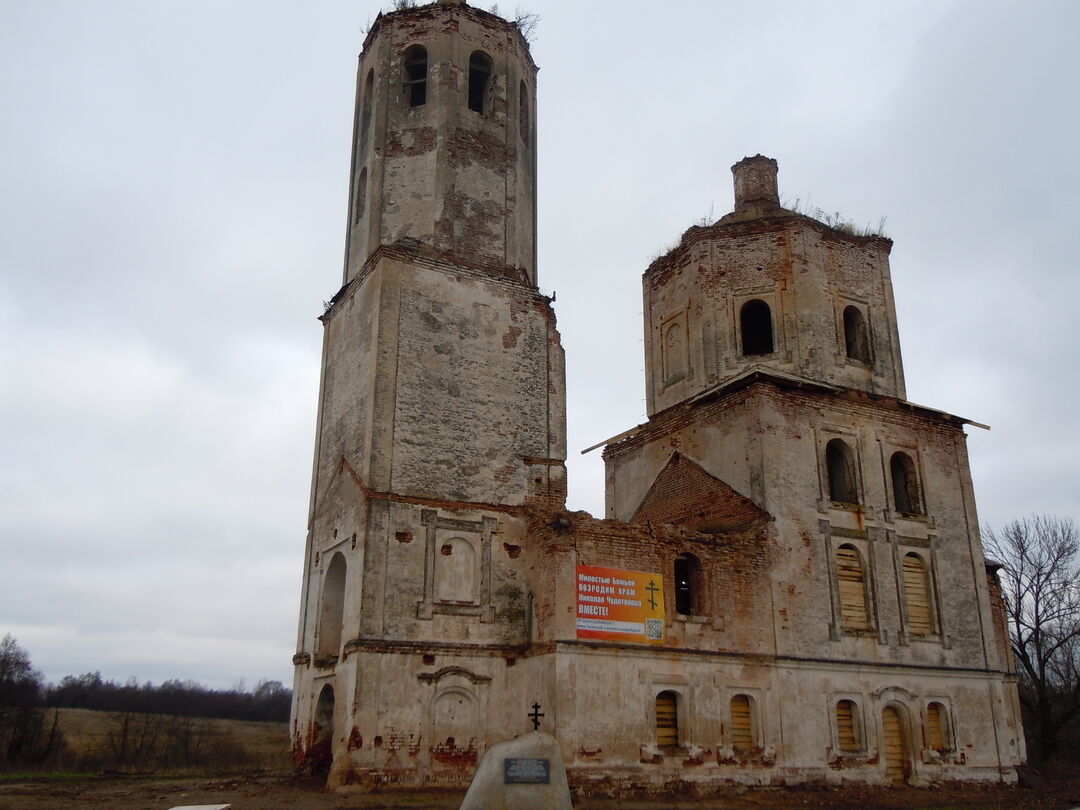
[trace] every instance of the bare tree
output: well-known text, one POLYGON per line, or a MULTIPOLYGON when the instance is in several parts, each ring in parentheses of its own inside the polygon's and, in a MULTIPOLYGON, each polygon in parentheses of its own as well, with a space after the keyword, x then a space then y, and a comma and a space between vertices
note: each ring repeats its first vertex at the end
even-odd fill
POLYGON ((1047 516, 1034 516, 1006 524, 999 532, 987 528, 987 549, 1002 566, 1001 579, 1007 608, 1012 648, 1017 662, 1021 700, 1024 710, 1030 748, 1038 761, 1050 762, 1059 754, 1063 733, 1080 714, 1080 585, 1078 581, 1078 558, 1080 554, 1080 535, 1072 519, 1047 516))

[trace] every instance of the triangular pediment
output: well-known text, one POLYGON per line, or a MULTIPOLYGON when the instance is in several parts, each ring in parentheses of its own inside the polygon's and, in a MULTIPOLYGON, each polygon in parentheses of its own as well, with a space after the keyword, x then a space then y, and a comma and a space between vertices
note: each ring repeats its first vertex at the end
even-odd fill
POLYGON ((755 523, 769 520, 771 516, 751 500, 739 493, 724 481, 711 474, 694 461, 675 451, 653 483, 630 521, 634 523, 668 523, 703 532, 720 533, 739 530, 755 523))

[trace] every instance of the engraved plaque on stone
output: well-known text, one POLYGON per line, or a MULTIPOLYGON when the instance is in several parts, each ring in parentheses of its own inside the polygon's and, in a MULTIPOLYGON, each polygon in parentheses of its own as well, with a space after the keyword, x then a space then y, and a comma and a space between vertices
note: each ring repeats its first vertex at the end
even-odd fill
POLYGON ((504 759, 504 784, 548 784, 550 780, 550 763, 548 759, 538 758, 519 758, 509 757, 504 759))

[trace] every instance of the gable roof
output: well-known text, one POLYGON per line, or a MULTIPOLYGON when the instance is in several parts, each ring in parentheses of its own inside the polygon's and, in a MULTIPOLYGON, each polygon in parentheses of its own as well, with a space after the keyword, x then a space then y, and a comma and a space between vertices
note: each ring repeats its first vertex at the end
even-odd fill
POLYGON ((772 519, 768 513, 720 479, 712 475, 697 463, 675 451, 666 465, 657 476, 631 519, 632 523, 669 523, 702 532, 719 533, 741 529, 752 523, 772 519))

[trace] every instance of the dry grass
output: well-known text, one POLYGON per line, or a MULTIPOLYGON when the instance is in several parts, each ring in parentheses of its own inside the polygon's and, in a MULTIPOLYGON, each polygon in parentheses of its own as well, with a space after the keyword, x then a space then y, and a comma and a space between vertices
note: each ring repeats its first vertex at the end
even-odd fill
MULTIPOLYGON (((175 718, 141 715, 132 715, 132 721, 139 722, 157 720, 189 723, 204 747, 230 753, 223 765, 241 765, 248 768, 257 768, 276 773, 284 773, 291 770, 290 746, 287 723, 277 723, 198 718, 175 718)), ((108 753, 112 750, 110 736, 115 737, 124 713, 81 709, 60 709, 59 723, 66 745, 65 759, 72 765, 80 763, 101 763, 105 766, 108 753)), ((52 714, 50 709, 46 722, 51 722, 52 714)))

